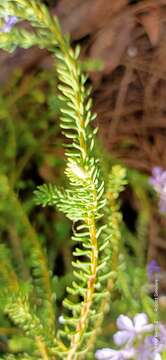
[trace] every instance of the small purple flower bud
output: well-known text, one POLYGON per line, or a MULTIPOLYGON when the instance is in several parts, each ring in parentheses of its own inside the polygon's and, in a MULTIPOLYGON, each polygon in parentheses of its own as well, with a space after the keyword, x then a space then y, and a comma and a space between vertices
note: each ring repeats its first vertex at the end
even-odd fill
POLYGON ((154 275, 155 274, 160 272, 160 267, 155 259, 154 259, 150 261, 147 266, 147 274, 150 281, 153 277, 154 275))
POLYGON ((4 24, 2 28, 0 28, 0 32, 4 32, 5 33, 10 32, 10 31, 15 24, 16 24, 18 20, 16 16, 11 16, 5 15, 4 18, 4 24))
POLYGON ((156 192, 158 193, 159 197, 159 208, 162 213, 166 212, 166 170, 164 170, 160 167, 154 167, 152 170, 152 177, 150 177, 149 182, 153 187, 156 192))

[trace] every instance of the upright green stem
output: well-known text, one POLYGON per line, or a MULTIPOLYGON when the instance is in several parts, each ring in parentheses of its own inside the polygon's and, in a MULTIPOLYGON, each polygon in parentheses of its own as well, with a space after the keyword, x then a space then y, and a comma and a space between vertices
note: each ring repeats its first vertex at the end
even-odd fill
MULTIPOLYGON (((64 58, 64 63, 66 68, 70 75, 71 86, 66 80, 67 90, 72 90, 72 94, 75 100, 72 105, 76 106, 74 112, 76 116, 76 129, 79 140, 79 164, 88 176, 88 178, 93 197, 93 202, 92 207, 90 210, 85 201, 85 214, 84 223, 89 232, 90 248, 90 269, 91 271, 88 279, 84 297, 81 307, 80 317, 76 326, 76 331, 71 337, 70 345, 66 356, 68 360, 77 359, 80 346, 90 318, 90 310, 93 303, 93 299, 95 291, 95 286, 97 277, 98 255, 97 229, 96 222, 96 216, 98 208, 98 197, 95 180, 93 180, 93 175, 91 175, 91 163, 89 160, 91 156, 91 148, 94 147, 89 145, 90 141, 89 139, 92 139, 93 133, 91 134, 86 133, 87 121, 86 117, 85 90, 78 69, 77 61, 75 58, 74 52, 72 52, 68 43, 61 33, 57 21, 49 15, 43 6, 32 0, 13 0, 18 5, 18 17, 24 7, 26 14, 26 18, 35 23, 37 27, 45 27, 53 36, 52 50, 56 57, 55 40, 56 40, 61 53, 64 58), (30 15, 29 14, 29 9, 31 10, 30 15)), ((48 278, 44 261, 41 253, 41 266, 43 271, 45 283, 45 288, 48 293, 49 301, 51 305, 51 294, 48 285, 48 278)), ((30 234, 32 235, 32 229, 30 228, 30 234)))
POLYGON ((96 225, 94 219, 94 217, 89 217, 87 220, 87 224, 89 227, 90 237, 92 250, 91 255, 91 275, 88 280, 87 285, 87 290, 82 307, 79 321, 76 328, 76 334, 74 335, 73 336, 71 340, 70 349, 67 356, 67 360, 71 360, 77 358, 76 353, 80 344, 80 342, 86 328, 90 309, 93 302, 93 295, 95 291, 95 287, 97 272, 98 254, 98 250, 96 234, 96 225))

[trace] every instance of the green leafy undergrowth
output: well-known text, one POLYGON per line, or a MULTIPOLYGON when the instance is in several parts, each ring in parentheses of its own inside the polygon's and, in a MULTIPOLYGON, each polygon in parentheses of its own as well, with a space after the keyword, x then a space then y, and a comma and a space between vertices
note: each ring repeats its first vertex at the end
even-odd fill
POLYGON ((33 31, 15 27, 9 32, 0 32, 0 48, 12 52, 18 47, 28 48, 34 45, 48 49, 55 58, 56 73, 54 69, 22 78, 19 73, 14 77, 11 96, 8 84, 0 92, 1 107, 0 112, 1 129, 0 142, 4 150, 1 161, 0 192, 2 201, 0 206, 1 220, 0 269, 2 299, 0 316, 2 321, 3 359, 41 359, 45 360, 66 359, 93 359, 95 348, 103 338, 98 336, 106 325, 104 315, 109 313, 109 319, 114 325, 115 315, 122 311, 132 314, 144 310, 153 318, 152 303, 143 286, 146 282, 144 250, 142 246, 137 247, 138 238, 143 243, 146 236, 150 213, 146 185, 142 190, 138 173, 134 175, 119 164, 112 166, 101 156, 96 138, 97 128, 93 125, 96 117, 92 110, 91 88, 87 84, 87 77, 79 60, 79 45, 73 50, 70 45, 69 37, 62 34, 57 17, 51 16, 45 6, 33 0, 2 0, 0 6, 0 17, 3 18, 6 13, 10 16, 17 16, 18 21, 26 20, 31 23, 33 31), (123 221, 120 197, 128 181, 133 188, 140 203, 143 199, 145 205, 138 218, 134 236, 123 221), (38 184, 34 199, 32 192, 38 184), (132 250, 132 258, 128 254, 128 249, 132 250), (137 300, 135 296, 136 290, 138 295, 137 300))

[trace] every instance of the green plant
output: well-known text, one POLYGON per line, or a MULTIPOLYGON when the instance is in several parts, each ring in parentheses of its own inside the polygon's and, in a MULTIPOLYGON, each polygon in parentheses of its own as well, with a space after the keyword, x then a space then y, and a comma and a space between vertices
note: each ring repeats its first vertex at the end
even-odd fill
MULTIPOLYGON (((93 358, 93 352, 97 336, 100 331, 104 315, 110 308, 110 296, 114 296, 118 293, 123 293, 127 305, 132 303, 132 297, 130 293, 130 281, 124 273, 128 259, 121 239, 122 225, 122 219, 118 197, 126 183, 126 170, 119 165, 114 166, 108 178, 102 175, 100 160, 96 157, 95 138, 97 129, 90 126, 96 116, 91 112, 92 102, 90 96, 91 90, 86 84, 87 77, 82 73, 78 58, 80 49, 77 45, 76 50, 71 49, 68 35, 63 36, 57 19, 50 16, 45 6, 33 0, 2 0, 0 6, 0 15, 3 19, 4 14, 17 17, 18 21, 28 20, 34 28, 30 31, 13 27, 10 32, 0 32, 0 48, 9 51, 14 51, 18 45, 25 49, 37 44, 40 48, 46 48, 55 55, 57 74, 60 83, 58 87, 59 91, 60 124, 65 140, 66 167, 65 172, 67 183, 65 190, 52 184, 39 186, 35 192, 37 204, 56 206, 73 224, 73 234, 72 239, 74 243, 73 256, 77 259, 72 262, 74 270, 71 285, 67 287, 67 296, 63 302, 65 310, 60 318, 62 326, 55 328, 57 316, 55 312, 56 292, 56 282, 49 270, 46 252, 40 238, 36 234, 27 217, 14 190, 15 182, 12 187, 10 176, 4 172, 0 178, 0 189, 4 203, 8 203, 14 212, 13 220, 17 226, 17 231, 23 239, 21 244, 22 250, 20 256, 22 269, 20 277, 18 268, 14 269, 14 261, 8 248, 2 243, 0 250, 1 263, 0 272, 1 276, 2 298, 1 313, 7 327, 12 323, 17 327, 21 350, 17 350, 17 354, 4 355, 3 359, 41 359, 46 360, 60 358, 70 360, 74 359, 93 358), (29 343, 24 343, 27 338, 29 343)), ((150 314, 151 303, 147 295, 146 309, 150 314)))

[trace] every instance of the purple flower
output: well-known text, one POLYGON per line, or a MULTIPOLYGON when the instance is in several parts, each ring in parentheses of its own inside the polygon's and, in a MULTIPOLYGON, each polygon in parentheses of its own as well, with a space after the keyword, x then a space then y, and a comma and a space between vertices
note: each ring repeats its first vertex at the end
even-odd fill
POLYGON ((152 177, 150 177, 149 181, 151 185, 155 188, 155 190, 160 192, 160 190, 161 192, 164 186, 165 188, 166 182, 166 171, 161 168, 156 166, 152 170, 152 177))
MULTIPOLYGON (((120 330, 114 336, 115 344, 121 346, 125 344, 125 347, 118 350, 113 349, 109 348, 104 348, 96 351, 95 357, 99 360, 123 360, 127 359, 144 360, 162 360, 162 352, 166 350, 166 326, 162 324, 159 324, 159 329, 160 331, 159 336, 149 335, 147 333, 154 331, 154 325, 148 323, 147 315, 143 313, 139 313, 132 319, 124 315, 120 315, 117 320, 117 326, 120 330), (136 340, 134 344, 132 340, 136 340)), ((152 265, 156 265, 156 263, 152 263, 152 265)))
POLYGON ((128 317, 124 315, 120 315, 117 320, 117 326, 120 330, 113 337, 115 344, 119 346, 126 344, 126 343, 131 344, 135 338, 141 334, 142 334, 153 331, 154 327, 154 325, 150 324, 148 324, 148 320, 147 315, 143 313, 139 313, 132 320, 128 317))
POLYGON ((159 351, 161 351, 166 350, 166 326, 162 324, 160 324, 159 327, 159 332, 160 330, 159 335, 159 342, 158 347, 159 351))
POLYGON ((140 360, 161 360, 160 352, 161 350, 157 347, 155 346, 154 337, 155 336, 150 336, 145 338, 144 343, 141 343, 138 348, 137 359, 140 360))
POLYGON ((149 181, 152 186, 153 186, 154 190, 158 193, 159 197, 159 207, 161 212, 166 212, 166 170, 164 170, 160 167, 154 167, 152 170, 152 177, 150 177, 149 181))
POLYGON ((147 274, 150 281, 153 277, 153 275, 160 272, 160 267, 155 259, 153 259, 148 263, 147 268, 147 274))
POLYGON ((105 349, 97 350, 95 355, 97 360, 118 360, 133 359, 135 352, 133 348, 131 349, 127 349, 127 348, 123 350, 115 350, 108 348, 103 348, 105 349))
POLYGON ((2 28, 1 27, 0 32, 4 32, 5 33, 10 32, 10 31, 15 24, 16 24, 18 20, 16 16, 12 16, 6 15, 4 17, 4 24, 2 28))

